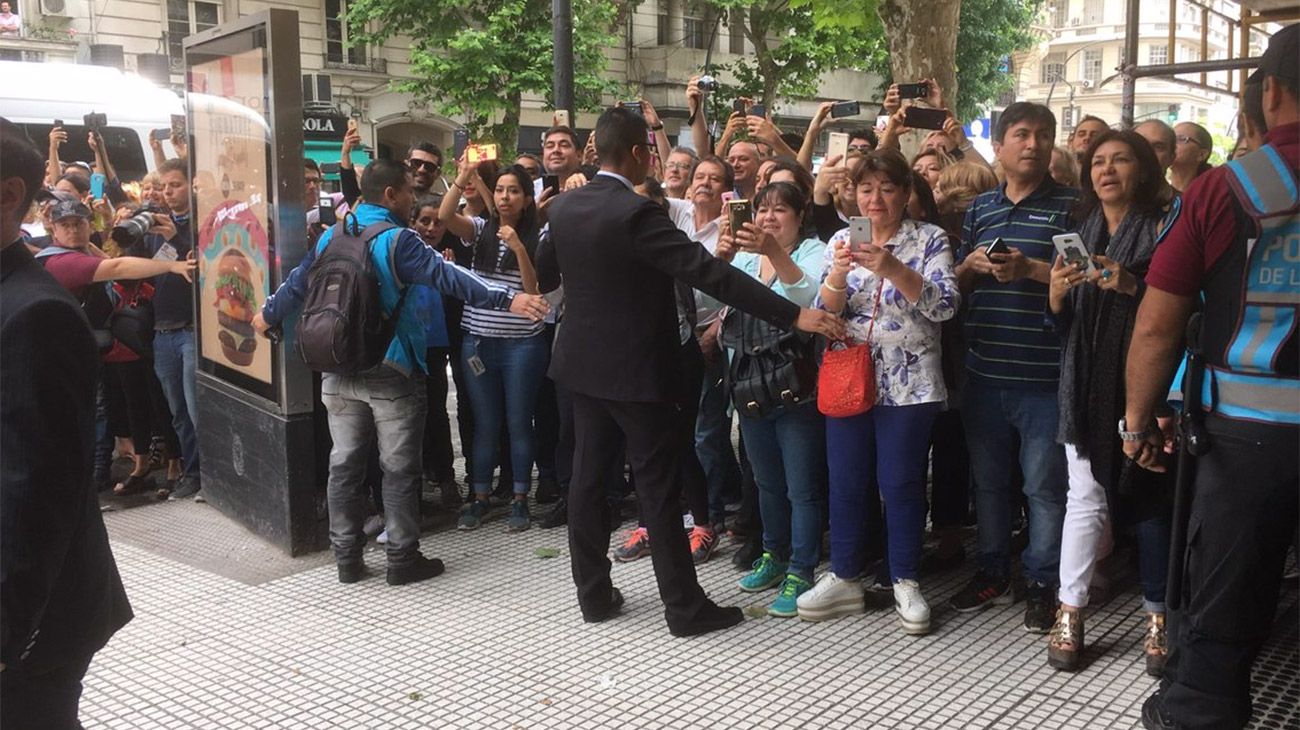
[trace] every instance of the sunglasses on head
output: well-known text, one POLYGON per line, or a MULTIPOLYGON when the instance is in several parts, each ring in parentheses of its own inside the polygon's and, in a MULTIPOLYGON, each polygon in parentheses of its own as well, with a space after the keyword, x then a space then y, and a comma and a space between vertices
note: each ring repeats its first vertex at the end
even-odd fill
POLYGON ((433 161, 411 159, 407 161, 408 168, 413 172, 422 168, 434 171, 438 169, 438 164, 433 161))

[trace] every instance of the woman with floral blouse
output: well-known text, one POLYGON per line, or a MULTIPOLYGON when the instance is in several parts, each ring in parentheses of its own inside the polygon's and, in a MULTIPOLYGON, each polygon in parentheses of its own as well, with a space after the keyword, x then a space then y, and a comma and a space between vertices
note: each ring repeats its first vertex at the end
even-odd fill
POLYGON ((835 234, 826 248, 827 267, 815 306, 844 315, 852 343, 868 343, 876 375, 875 407, 855 417, 825 419, 830 486, 831 570, 797 600, 800 618, 817 621, 864 611, 864 592, 859 580, 865 567, 865 510, 871 493, 878 489, 885 505, 887 544, 885 564, 893 590, 895 605, 906 634, 928 633, 931 615, 917 583, 925 520, 926 455, 932 423, 947 397, 941 370, 940 323, 953 317, 960 303, 950 248, 941 227, 904 218, 912 183, 911 171, 903 157, 894 151, 868 153, 852 177, 859 209, 870 220, 872 241, 858 250, 851 250, 848 229, 835 234))

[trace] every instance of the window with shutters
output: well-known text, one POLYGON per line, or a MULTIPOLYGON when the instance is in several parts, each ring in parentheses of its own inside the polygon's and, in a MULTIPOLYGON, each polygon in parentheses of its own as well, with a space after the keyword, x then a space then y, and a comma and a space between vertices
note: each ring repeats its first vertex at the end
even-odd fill
POLYGON ((1102 75, 1102 50, 1085 50, 1081 64, 1081 78, 1091 82, 1095 85, 1101 81, 1102 75))
POLYGON ((188 36, 216 26, 222 21, 222 5, 217 2, 206 2, 199 0, 166 0, 167 28, 166 36, 168 53, 172 68, 177 69, 183 68, 183 40, 188 36))
POLYGON ((326 64, 367 65, 367 50, 364 44, 355 44, 351 43, 353 31, 347 20, 348 0, 324 0, 326 64))
POLYGON ((1040 83, 1049 84, 1064 79, 1065 61, 1063 53, 1051 53, 1044 57, 1040 69, 1040 83))

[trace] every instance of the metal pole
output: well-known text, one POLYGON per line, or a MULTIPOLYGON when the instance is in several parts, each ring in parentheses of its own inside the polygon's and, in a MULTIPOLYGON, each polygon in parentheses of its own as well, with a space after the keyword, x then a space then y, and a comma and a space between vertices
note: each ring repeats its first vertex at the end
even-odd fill
POLYGON ((570 110, 572 116, 576 111, 574 107, 573 35, 572 9, 571 0, 552 0, 554 61, 553 94, 556 109, 570 110))
MULTIPOLYGON (((1137 64, 1140 15, 1140 8, 1138 0, 1127 0, 1124 54, 1121 70, 1123 79, 1121 121, 1122 128, 1132 128, 1135 99, 1136 78, 1132 73, 1137 64)), ((1171 28, 1176 21, 1176 17, 1170 16, 1171 28)), ((1175 50, 1171 47, 1169 51, 1172 55, 1175 50)))

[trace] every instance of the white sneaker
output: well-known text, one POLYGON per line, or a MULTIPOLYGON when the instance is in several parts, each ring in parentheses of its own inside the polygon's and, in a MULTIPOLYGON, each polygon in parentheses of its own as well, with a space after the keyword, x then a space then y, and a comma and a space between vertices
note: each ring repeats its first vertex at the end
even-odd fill
POLYGON ((863 590, 858 579, 846 580, 829 571, 822 575, 813 587, 798 597, 796 604, 799 617, 804 620, 817 622, 845 616, 863 613, 865 609, 863 590))
POLYGON ((920 635, 929 633, 930 627, 930 608, 921 593, 917 581, 908 579, 896 581, 893 587, 895 602, 895 609, 899 616, 905 633, 912 635, 920 635))

